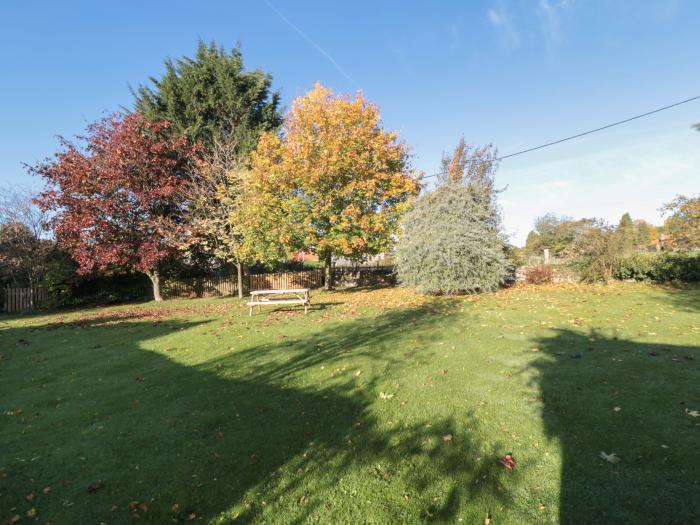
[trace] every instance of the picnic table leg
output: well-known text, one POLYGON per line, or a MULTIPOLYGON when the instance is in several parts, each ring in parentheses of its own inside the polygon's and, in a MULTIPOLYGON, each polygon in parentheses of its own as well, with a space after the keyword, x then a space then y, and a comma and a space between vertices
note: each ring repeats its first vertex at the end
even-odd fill
POLYGON ((253 315, 252 314, 253 306, 250 306, 249 309, 249 317, 253 315))

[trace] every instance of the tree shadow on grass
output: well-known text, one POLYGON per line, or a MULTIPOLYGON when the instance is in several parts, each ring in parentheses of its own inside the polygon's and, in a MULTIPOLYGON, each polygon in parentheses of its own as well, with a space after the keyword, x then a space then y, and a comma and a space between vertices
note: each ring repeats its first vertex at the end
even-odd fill
MULTIPOLYGON (((233 369, 247 368, 254 372, 256 376, 267 381, 287 379, 296 373, 320 366, 330 367, 350 357, 362 357, 374 362, 383 370, 402 367, 406 360, 404 353, 397 350, 410 339, 422 342, 432 341, 435 337, 425 329, 436 322, 443 322, 452 312, 452 302, 443 301, 417 307, 398 309, 373 317, 365 317, 339 326, 321 324, 318 330, 302 338, 288 337, 274 345, 260 345, 246 348, 239 352, 211 361, 211 365, 233 369), (411 335, 413 330, 420 335, 411 335)), ((431 356, 420 353, 411 356, 418 360, 431 356)))
POLYGON ((700 285, 696 284, 687 284, 680 283, 676 284, 669 284, 663 286, 664 293, 663 300, 671 305, 678 310, 692 312, 700 312, 700 285))
POLYGON ((304 523, 310 519, 351 522, 453 522, 463 502, 488 491, 499 502, 510 497, 498 489, 503 471, 478 442, 479 429, 445 440, 456 424, 449 418, 417 423, 388 422, 377 416, 372 379, 365 381, 348 374, 303 385, 290 383, 289 376, 321 366, 331 367, 346 353, 359 352, 383 370, 402 366, 400 359, 369 350, 384 345, 406 344, 405 327, 426 328, 447 313, 431 307, 390 311, 375 318, 352 321, 293 340, 249 349, 193 366, 170 358, 167 353, 147 350, 153 340, 196 329, 206 322, 122 320, 118 323, 82 326, 9 328, 0 331, 2 370, 0 397, 4 421, 0 431, 0 521, 35 510, 42 520, 57 523, 131 523, 137 516, 143 523, 196 522, 244 523, 256 520, 280 523, 304 523))
POLYGON ((559 513, 560 523, 700 523, 700 511, 695 503, 700 493, 700 457, 696 454, 700 437, 698 419, 688 416, 686 409, 700 409, 700 347, 643 343, 608 338, 595 331, 587 335, 570 330, 559 330, 554 337, 543 338, 537 343, 543 355, 535 364, 543 400, 542 415, 547 433, 558 440, 563 451, 559 513), (622 460, 618 463, 610 463, 600 457, 601 452, 614 453, 622 460))

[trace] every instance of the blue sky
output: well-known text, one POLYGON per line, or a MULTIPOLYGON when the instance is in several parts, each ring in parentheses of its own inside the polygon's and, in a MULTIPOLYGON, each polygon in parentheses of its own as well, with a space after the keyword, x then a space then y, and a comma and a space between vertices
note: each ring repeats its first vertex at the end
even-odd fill
MULTIPOLYGON (((415 166, 429 174, 437 170, 441 153, 452 148, 462 134, 473 144, 493 142, 504 155, 700 94, 700 38, 700 3, 692 1, 592 1, 557 0, 459 2, 311 2, 271 1, 287 22, 265 1, 190 2, 40 2, 7 0, 0 5, 0 184, 41 185, 24 173, 22 162, 33 163, 51 154, 57 148, 56 134, 69 136, 82 131, 86 122, 131 103, 129 88, 163 72, 163 58, 192 55, 199 37, 231 47, 240 42, 247 66, 271 72, 286 106, 318 81, 340 92, 362 90, 368 98, 381 106, 385 127, 397 130, 413 148, 415 166)), ((507 188, 501 195, 505 226, 515 242, 521 243, 538 215, 551 212, 578 217, 600 217, 616 222, 623 212, 659 223, 658 207, 678 193, 700 192, 700 133, 690 127, 700 120, 699 101, 595 135, 503 161, 496 179, 507 188)))

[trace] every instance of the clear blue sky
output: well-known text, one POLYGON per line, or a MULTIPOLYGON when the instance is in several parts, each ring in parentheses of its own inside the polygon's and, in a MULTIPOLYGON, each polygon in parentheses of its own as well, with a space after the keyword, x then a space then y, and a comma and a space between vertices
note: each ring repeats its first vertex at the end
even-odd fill
MULTIPOLYGON (((415 166, 429 173, 436 171, 442 152, 453 147, 461 135, 474 144, 493 142, 503 155, 700 94, 700 2, 667 0, 658 2, 557 0, 461 2, 299 2, 272 0, 272 5, 307 36, 302 36, 263 1, 73 2, 5 0, 0 6, 0 184, 41 184, 24 173, 21 162, 36 163, 56 150, 55 134, 72 135, 103 114, 132 104, 128 85, 136 85, 163 71, 163 58, 192 55, 199 37, 231 47, 240 42, 247 66, 271 72, 286 104, 318 82, 342 92, 361 90, 381 107, 386 128, 396 129, 413 148, 415 166)), ((599 216, 616 222, 624 211, 653 222, 661 221, 657 208, 676 194, 700 192, 700 133, 690 127, 700 120, 700 100, 609 131, 502 162, 497 181, 507 188, 501 197, 507 231, 521 244, 535 217, 550 211, 577 217, 599 216)))

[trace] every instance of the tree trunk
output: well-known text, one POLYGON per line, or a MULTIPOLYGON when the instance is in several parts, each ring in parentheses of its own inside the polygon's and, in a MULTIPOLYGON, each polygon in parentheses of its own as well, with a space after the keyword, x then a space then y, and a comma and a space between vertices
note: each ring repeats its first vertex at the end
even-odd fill
POLYGON ((325 290, 333 290, 332 273, 332 253, 328 252, 325 256, 325 290))
POLYGON ((153 294, 155 302, 159 302, 163 301, 160 291, 160 278, 158 270, 153 270, 155 271, 146 272, 152 283, 153 287, 153 294))
POLYGON ((241 262, 237 262, 236 264, 237 270, 237 281, 238 295, 239 299, 243 299, 243 266, 241 262))

